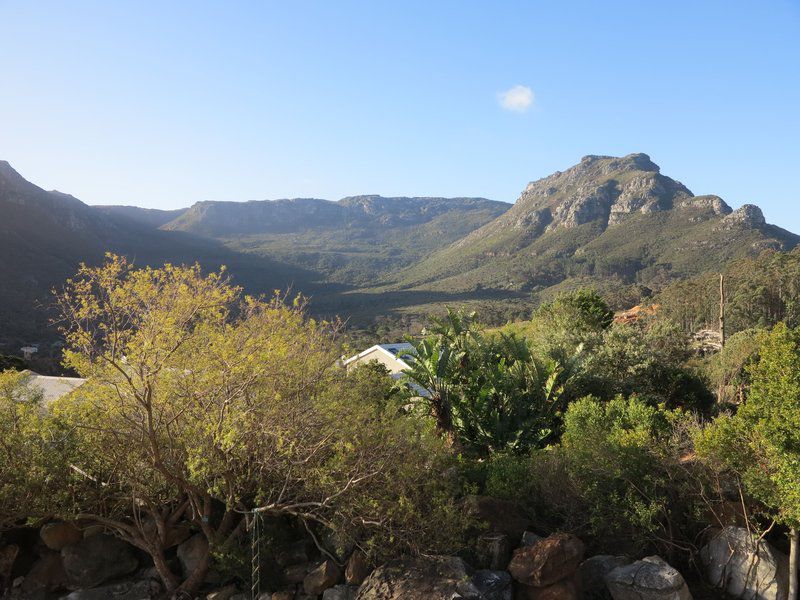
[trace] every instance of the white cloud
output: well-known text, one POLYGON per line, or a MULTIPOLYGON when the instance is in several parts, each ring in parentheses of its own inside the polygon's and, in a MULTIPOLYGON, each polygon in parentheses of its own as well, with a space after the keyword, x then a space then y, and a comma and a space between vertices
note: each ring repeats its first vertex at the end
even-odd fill
POLYGON ((516 85, 509 89, 498 94, 498 100, 501 107, 507 110, 523 113, 530 109, 534 103, 534 94, 531 88, 521 85, 516 85))

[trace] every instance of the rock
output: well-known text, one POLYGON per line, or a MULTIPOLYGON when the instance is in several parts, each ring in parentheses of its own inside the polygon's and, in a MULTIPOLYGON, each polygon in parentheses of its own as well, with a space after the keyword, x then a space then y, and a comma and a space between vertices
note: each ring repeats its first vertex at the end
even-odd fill
POLYGON ((745 204, 723 218, 721 224, 722 229, 732 229, 736 228, 749 229, 756 229, 764 226, 766 223, 763 213, 759 207, 751 204, 745 204))
POLYGON ((350 556, 347 562, 345 570, 345 580, 347 584, 359 586, 369 574, 370 570, 365 557, 361 551, 355 550, 350 556))
POLYGON ((307 544, 303 541, 281 547, 276 553, 274 558, 278 565, 282 567, 286 567, 290 565, 303 564, 308 563, 310 559, 307 550, 307 544))
POLYGON ((359 589, 355 600, 423 600, 463 598, 480 600, 481 594, 471 580, 471 569, 460 557, 442 556, 430 556, 428 557, 407 557, 393 560, 377 568, 364 582, 359 589))
POLYGON ((177 555, 184 576, 188 576, 197 569, 205 558, 208 552, 208 542, 203 534, 197 533, 182 543, 178 545, 177 551, 177 555))
POLYGON ((106 531, 105 527, 101 525, 90 525, 82 529, 82 533, 84 538, 86 538, 105 533, 106 531))
POLYGON ((307 564, 300 565, 290 565, 283 570, 283 577, 287 584, 298 584, 303 582, 311 567, 307 564))
POLYGON ((282 590, 274 592, 271 596, 271 600, 294 600, 295 594, 294 590, 282 590))
POLYGON ((520 548, 515 551, 508 569, 514 579, 524 585, 536 587, 546 587, 570 576, 575 573, 583 558, 584 546, 580 539, 570 534, 558 533, 545 538, 534 545, 520 548))
POLYGON ((472 583, 482 595, 485 600, 513 600, 513 594, 512 579, 508 572, 501 570, 480 570, 475 572, 472 578, 472 583))
POLYGON ((14 544, 11 544, 0 547, 0 590, 3 590, 7 588, 11 580, 12 570, 20 549, 18 545, 14 544))
POLYGON ((326 590, 325 591, 322 596, 322 600, 355 600, 356 594, 358 590, 358 586, 348 585, 337 585, 326 590))
POLYGON ((76 543, 64 547, 61 551, 61 556, 65 573, 70 584, 79 588, 90 588, 95 587, 111 579, 132 573, 138 568, 138 561, 131 546, 116 537, 104 534, 82 539, 76 543))
POLYGON ((618 567, 610 572, 606 577, 606 583, 613 599, 618 600, 692 600, 692 596, 681 574, 658 556, 651 556, 624 566, 618 567))
POLYGON ((529 519, 523 515, 519 507, 512 503, 492 497, 471 495, 465 499, 465 509, 468 517, 487 524, 489 533, 503 533, 511 540, 519 540, 529 525, 529 519))
POLYGON ((211 592, 206 596, 206 600, 230 600, 238 591, 235 585, 232 584, 211 592))
POLYGON ((622 556, 602 555, 597 555, 587 559, 580 564, 578 571, 578 578, 582 595, 587 600, 610 600, 611 596, 606 585, 605 578, 610 572, 619 567, 627 565, 633 562, 630 558, 622 556))
POLYGON ((518 585, 516 600, 579 600, 580 596, 577 583, 574 576, 544 587, 537 587, 522 585, 518 585))
POLYGON ((28 572, 21 584, 22 590, 29 595, 34 595, 40 592, 52 592, 65 588, 67 584, 67 576, 64 570, 61 554, 53 552, 48 552, 39 559, 28 572))
POLYGON ((127 581, 90 589, 80 590, 75 591, 63 597, 61 600, 149 600, 158 598, 161 591, 161 587, 157 582, 150 580, 142 580, 140 581, 127 581))
POLYGON ((330 559, 324 561, 306 575, 303 581, 303 588, 307 594, 314 596, 321 594, 327 589, 338 583, 342 575, 340 567, 330 559))
POLYGON ((507 567, 511 557, 511 546, 507 535, 500 533, 489 533, 478 538, 476 551, 477 559, 477 566, 481 568, 495 570, 503 570, 507 567))
POLYGON ((48 548, 57 552, 62 550, 65 546, 76 543, 81 540, 83 536, 83 532, 72 523, 64 522, 53 522, 43 525, 40 530, 39 534, 42 540, 48 548))
POLYGON ((522 536, 520 543, 520 546, 531 546, 535 544, 544 539, 544 538, 531 531, 525 531, 522 536))
POLYGON ((786 600, 788 593, 787 587, 788 577, 788 557, 763 540, 757 543, 757 538, 742 527, 728 526, 723 529, 701 549, 700 556, 705 569, 706 579, 714 586, 724 590, 733 597, 745 600, 755 599, 762 600, 786 600))

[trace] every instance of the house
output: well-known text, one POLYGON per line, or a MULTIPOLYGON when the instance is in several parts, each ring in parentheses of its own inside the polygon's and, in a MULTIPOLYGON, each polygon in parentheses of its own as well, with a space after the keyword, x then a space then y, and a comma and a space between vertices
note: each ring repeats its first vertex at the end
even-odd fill
POLYGON ((400 356, 403 352, 411 351, 414 347, 409 343, 396 343, 394 344, 377 344, 343 361, 342 366, 349 370, 361 365, 376 361, 386 367, 393 378, 398 380, 402 375, 403 371, 409 368, 408 359, 400 356))

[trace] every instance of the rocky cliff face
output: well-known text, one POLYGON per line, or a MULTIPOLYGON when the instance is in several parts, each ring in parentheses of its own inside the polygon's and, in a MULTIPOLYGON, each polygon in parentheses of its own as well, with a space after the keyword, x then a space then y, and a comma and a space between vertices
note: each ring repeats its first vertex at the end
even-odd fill
POLYGON ((640 213, 644 214, 688 207, 707 209, 717 216, 727 214, 732 211, 721 199, 704 197, 696 199, 689 189, 679 182, 660 174, 658 166, 645 154, 638 153, 619 158, 592 155, 584 157, 579 164, 563 172, 557 172, 545 178, 529 183, 508 215, 508 224, 517 228, 539 227, 546 221, 550 230, 561 226, 569 228, 596 221, 601 223, 603 228, 621 223, 629 215, 640 213))
POLYGON ((658 166, 645 154, 638 153, 620 157, 586 155, 577 165, 528 184, 511 210, 451 246, 408 270, 401 283, 408 288, 456 289, 493 288, 512 291, 547 288, 574 277, 584 284, 593 279, 604 286, 614 279, 621 285, 662 282, 671 278, 721 267, 725 262, 769 249, 784 250, 798 244, 797 236, 767 223, 758 207, 746 205, 734 211, 718 195, 696 196, 680 182, 662 174, 658 166))

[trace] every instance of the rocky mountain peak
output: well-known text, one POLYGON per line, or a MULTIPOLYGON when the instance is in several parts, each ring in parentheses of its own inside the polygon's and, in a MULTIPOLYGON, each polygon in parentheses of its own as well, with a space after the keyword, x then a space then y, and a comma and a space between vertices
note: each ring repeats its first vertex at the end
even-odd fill
POLYGON ((721 226, 725 229, 741 228, 742 229, 758 229, 766 225, 766 221, 762 211, 759 207, 751 204, 746 204, 727 215, 723 220, 721 226))

